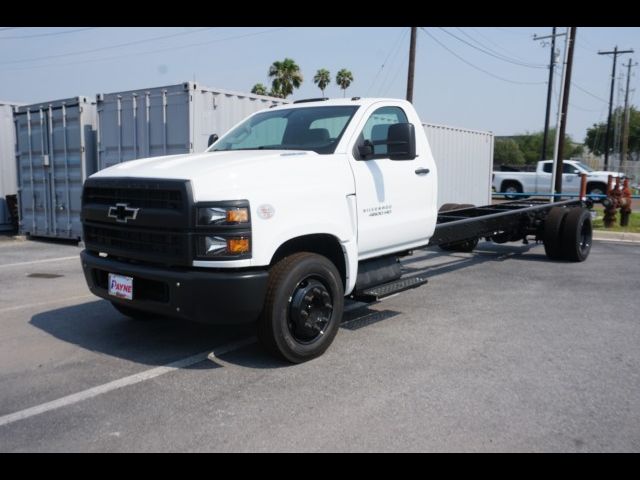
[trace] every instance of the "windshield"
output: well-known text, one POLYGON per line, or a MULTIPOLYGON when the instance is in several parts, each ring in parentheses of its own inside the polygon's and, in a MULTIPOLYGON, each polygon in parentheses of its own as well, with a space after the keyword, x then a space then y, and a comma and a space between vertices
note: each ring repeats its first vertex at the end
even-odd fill
POLYGON ((253 150, 271 149, 278 150, 310 150, 320 154, 332 154, 358 106, 323 106, 278 110, 261 112, 251 117, 229 132, 206 151, 253 150))
POLYGON ((575 163, 578 168, 582 169, 587 172, 593 172, 594 170, 588 166, 580 162, 577 162, 575 163))

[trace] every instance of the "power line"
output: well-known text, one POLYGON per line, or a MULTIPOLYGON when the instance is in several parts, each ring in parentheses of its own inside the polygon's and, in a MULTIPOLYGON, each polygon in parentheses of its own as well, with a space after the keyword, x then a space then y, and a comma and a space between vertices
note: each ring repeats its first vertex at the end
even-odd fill
POLYGON ((421 31, 422 31, 430 37, 443 48, 453 55, 461 61, 469 66, 486 74, 492 77, 509 83, 521 85, 537 85, 546 84, 546 82, 527 82, 517 81, 505 78, 492 73, 477 66, 469 62, 456 53, 446 46, 424 28, 420 27, 421 31))
POLYGON ((400 33, 396 42, 392 48, 389 51, 380 68, 376 74, 370 86, 364 95, 368 95, 369 92, 373 87, 383 70, 389 58, 394 51, 398 49, 402 39, 406 36, 407 30, 403 28, 400 33))
POLYGON ((43 33, 39 34, 26 35, 18 36, 8 36, 0 37, 0 40, 13 39, 20 39, 41 37, 50 36, 54 36, 84 31, 91 30, 95 29, 100 27, 85 27, 87 28, 82 28, 63 31, 43 33))
POLYGON ((441 27, 437 27, 441 30, 467 45, 481 52, 508 63, 529 68, 542 69, 548 68, 544 65, 527 63, 520 60, 508 57, 493 50, 485 46, 462 30, 456 26, 458 30, 473 41, 482 46, 483 48, 474 45, 457 36, 449 31, 441 27))
POLYGON ((75 65, 105 61, 116 59, 121 59, 127 57, 143 55, 194 47, 237 39, 274 32, 287 29, 292 27, 281 27, 278 28, 227 37, 223 38, 177 46, 126 54, 122 54, 113 56, 63 63, 57 63, 24 67, 8 68, 1 69, 0 72, 23 70, 28 70, 36 68, 56 67, 63 66, 75 65))
POLYGON ((79 55, 90 53, 128 46, 159 40, 192 34, 205 30, 209 30, 214 27, 207 27, 185 32, 180 32, 168 35, 158 36, 146 39, 139 40, 97 48, 66 53, 55 55, 49 55, 41 57, 33 57, 28 59, 12 60, 13 61, 0 62, 0 65, 4 65, 20 63, 26 63, 40 60, 79 55))
POLYGON ((397 45, 396 51, 394 52, 393 57, 387 68, 383 78, 381 80, 380 84, 377 89, 378 95, 382 95, 382 92, 386 92, 389 87, 388 83, 392 72, 395 71, 397 72, 400 67, 396 67, 396 61, 400 60, 400 56, 396 53, 398 50, 409 31, 405 28, 402 36, 400 41, 397 45))

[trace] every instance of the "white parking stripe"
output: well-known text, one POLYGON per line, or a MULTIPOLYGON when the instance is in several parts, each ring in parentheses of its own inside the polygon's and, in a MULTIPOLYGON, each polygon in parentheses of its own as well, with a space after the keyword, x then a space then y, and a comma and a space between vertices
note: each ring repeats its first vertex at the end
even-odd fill
POLYGON ((56 304, 62 303, 73 300, 87 299, 92 298, 99 300, 97 296, 87 294, 79 296, 67 297, 45 302, 36 303, 32 303, 10 307, 0 309, 0 313, 19 310, 26 308, 31 308, 56 304))
POLYGON ((22 266, 34 264, 53 262, 75 259, 79 260, 81 256, 77 255, 73 255, 75 256, 61 257, 47 259, 37 260, 24 262, 20 262, 11 264, 0 265, 0 268, 5 268, 18 266, 22 266))
POLYGON ((212 351, 210 350, 170 363, 164 366, 154 368, 98 386, 49 402, 0 417, 0 426, 8 424, 67 406, 128 386, 143 382, 174 371, 178 369, 185 368, 205 360, 210 356, 219 356, 239 349, 257 342, 255 336, 218 347, 212 351))

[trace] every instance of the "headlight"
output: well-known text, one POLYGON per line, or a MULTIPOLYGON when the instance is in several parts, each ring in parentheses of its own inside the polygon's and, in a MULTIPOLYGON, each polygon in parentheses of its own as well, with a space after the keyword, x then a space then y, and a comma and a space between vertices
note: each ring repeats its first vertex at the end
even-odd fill
POLYGON ((225 206, 216 206, 214 207, 199 207, 197 211, 197 223, 202 226, 213 225, 233 225, 249 223, 249 212, 247 207, 225 206))
POLYGON ((197 256, 202 258, 231 257, 246 257, 251 251, 250 240, 248 236, 241 236, 225 237, 217 235, 203 235, 198 237, 197 246, 197 256))

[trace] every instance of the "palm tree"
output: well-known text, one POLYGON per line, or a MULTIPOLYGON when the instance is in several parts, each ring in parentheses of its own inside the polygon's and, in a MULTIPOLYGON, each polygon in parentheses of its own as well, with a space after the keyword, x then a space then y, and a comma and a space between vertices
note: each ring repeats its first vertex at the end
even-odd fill
POLYGON ((321 68, 323 69, 319 69, 313 79, 314 83, 321 89, 323 97, 324 99, 324 92, 326 88, 330 82, 330 73, 327 69, 321 68))
POLYGON ((353 81, 353 74, 348 70, 343 68, 337 73, 336 78, 336 82, 340 87, 343 91, 343 97, 347 96, 346 95, 346 90, 350 85, 353 81))
POLYGON ((286 58, 281 62, 276 60, 269 68, 268 77, 273 78, 272 83, 272 93, 278 94, 282 99, 293 93, 293 88, 299 88, 303 80, 303 77, 299 67, 292 58, 286 58))
POLYGON ((263 95, 267 95, 268 93, 267 88, 264 84, 260 83, 256 83, 253 87, 251 91, 252 94, 263 95))

